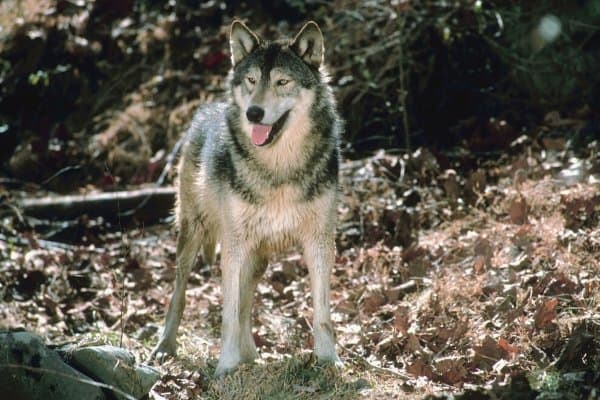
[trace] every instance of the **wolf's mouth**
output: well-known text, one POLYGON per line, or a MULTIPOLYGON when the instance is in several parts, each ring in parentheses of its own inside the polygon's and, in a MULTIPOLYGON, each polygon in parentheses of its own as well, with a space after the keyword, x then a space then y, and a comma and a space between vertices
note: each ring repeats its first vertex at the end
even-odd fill
POLYGON ((287 110, 273 125, 262 125, 258 124, 252 125, 251 140, 254 145, 259 146, 264 146, 270 144, 277 137, 286 121, 289 113, 287 110))

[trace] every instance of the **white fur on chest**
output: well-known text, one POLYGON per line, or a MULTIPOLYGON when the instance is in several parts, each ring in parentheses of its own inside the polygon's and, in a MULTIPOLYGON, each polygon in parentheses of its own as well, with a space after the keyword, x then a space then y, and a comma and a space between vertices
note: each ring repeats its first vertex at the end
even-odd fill
POLYGON ((259 204, 251 204, 237 196, 232 196, 230 203, 231 218, 228 222, 234 226, 228 227, 235 231, 246 240, 272 248, 279 249, 292 245, 307 235, 316 235, 332 211, 333 198, 331 193, 306 202, 303 198, 303 194, 300 188, 288 184, 264 193, 263 201, 259 204))
POLYGON ((297 188, 289 186, 284 186, 279 188, 271 190, 263 194, 263 201, 259 204, 250 204, 238 197, 232 198, 232 213, 234 217, 234 224, 239 226, 240 229, 246 230, 252 232, 255 236, 264 239, 272 236, 285 234, 297 230, 303 218, 307 212, 306 207, 300 200, 300 194, 297 188))

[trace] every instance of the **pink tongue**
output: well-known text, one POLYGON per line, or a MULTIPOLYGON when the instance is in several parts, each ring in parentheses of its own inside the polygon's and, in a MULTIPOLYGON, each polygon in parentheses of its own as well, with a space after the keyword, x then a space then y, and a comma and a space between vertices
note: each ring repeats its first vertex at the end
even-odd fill
POLYGON ((264 144, 267 140, 272 129, 272 125, 262 125, 256 124, 258 125, 253 125, 252 130, 252 143, 259 146, 264 144))

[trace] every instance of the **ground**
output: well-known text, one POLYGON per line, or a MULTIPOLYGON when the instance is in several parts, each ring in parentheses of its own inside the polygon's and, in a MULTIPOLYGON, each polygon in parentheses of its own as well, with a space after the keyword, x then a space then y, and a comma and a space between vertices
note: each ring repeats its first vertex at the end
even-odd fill
MULTIPOLYGON (((540 391, 545 398, 597 398, 600 379, 600 262, 600 193, 598 189, 598 141, 574 152, 563 140, 553 144, 554 150, 540 148, 540 141, 522 137, 501 157, 479 159, 469 173, 459 159, 451 161, 456 169, 441 169, 437 158, 425 149, 401 156, 382 152, 363 160, 344 162, 342 170, 343 196, 339 208, 338 254, 332 280, 332 311, 343 370, 318 365, 311 355, 311 311, 308 275, 300 254, 293 250, 273 260, 256 294, 254 335, 261 359, 222 379, 212 378, 219 350, 221 300, 218 265, 198 267, 192 274, 187 295, 187 306, 179 333, 179 356, 157 365, 163 375, 150 396, 172 399, 210 398, 415 398, 446 393, 498 392, 503 385, 525 379, 517 389, 532 399, 540 391)), ((15 235, 0 237, 0 295, 0 326, 14 328, 22 327, 42 334, 49 341, 108 342, 133 350, 140 362, 147 359, 166 311, 175 275, 175 230, 168 222, 147 227, 108 229, 93 221, 80 222, 85 243, 65 244, 44 240, 32 229, 25 229, 15 213, 4 213, 4 231, 15 235)))

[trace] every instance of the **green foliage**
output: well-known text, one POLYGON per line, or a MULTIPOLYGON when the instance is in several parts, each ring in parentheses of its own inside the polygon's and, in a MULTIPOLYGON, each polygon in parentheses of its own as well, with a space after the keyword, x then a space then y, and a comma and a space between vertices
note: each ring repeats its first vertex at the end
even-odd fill
POLYGON ((39 84, 44 85, 42 86, 48 87, 50 83, 49 75, 47 71, 38 70, 37 72, 29 74, 28 78, 28 82, 33 86, 37 86, 39 84))

